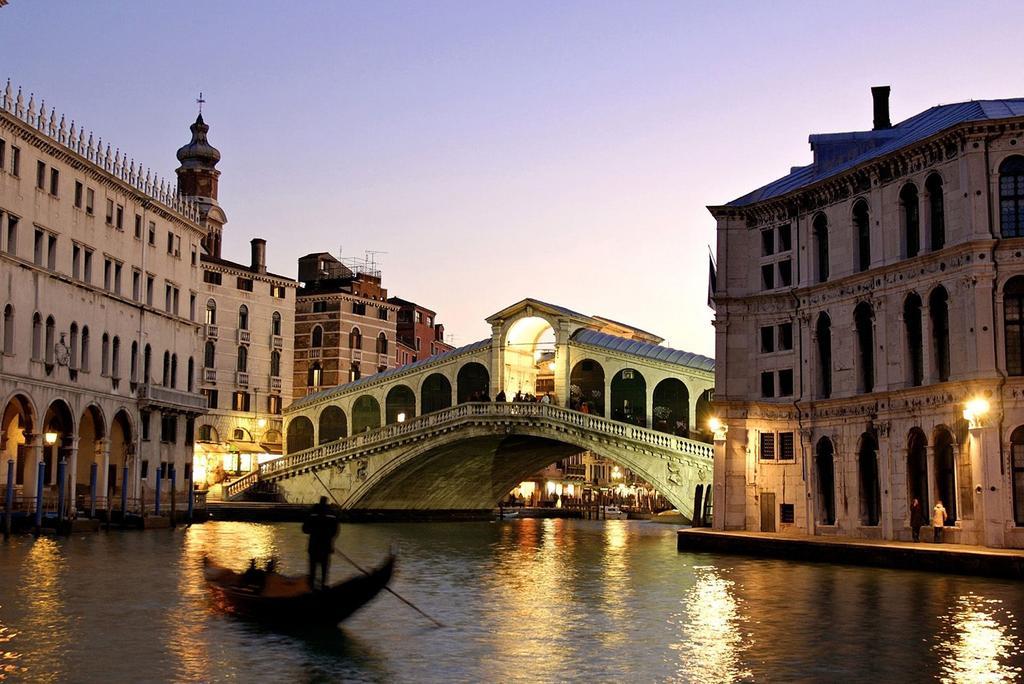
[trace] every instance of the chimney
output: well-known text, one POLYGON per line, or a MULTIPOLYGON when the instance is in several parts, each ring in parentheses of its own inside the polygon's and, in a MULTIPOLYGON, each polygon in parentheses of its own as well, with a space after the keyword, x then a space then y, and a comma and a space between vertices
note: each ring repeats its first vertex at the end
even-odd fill
POLYGON ((890 121, 889 108, 889 98, 891 86, 876 86, 871 88, 873 99, 873 109, 874 113, 873 130, 878 130, 887 129, 893 127, 890 121))
POLYGON ((266 240, 261 238, 255 238, 251 240, 251 270, 258 273, 266 273, 266 240))

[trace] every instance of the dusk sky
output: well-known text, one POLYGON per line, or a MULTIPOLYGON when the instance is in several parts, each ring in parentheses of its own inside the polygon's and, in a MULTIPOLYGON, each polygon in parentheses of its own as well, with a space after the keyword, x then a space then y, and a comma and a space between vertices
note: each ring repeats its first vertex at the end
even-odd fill
POLYGON ((376 249, 388 292, 432 307, 460 346, 490 335, 483 318, 527 296, 631 323, 661 335, 674 347, 712 355, 711 311, 706 307, 707 246, 714 243, 714 222, 704 206, 726 202, 809 162, 808 133, 870 129, 872 85, 891 84, 894 123, 938 103, 1024 95, 1020 35, 1024 4, 898 3, 296 2, 245 0, 150 2, 13 0, 0 11, 0 74, 167 178, 173 178, 176 149, 187 141, 201 90, 212 143, 222 151, 220 201, 227 214, 224 256, 247 262, 250 237, 267 238, 270 270, 295 277, 297 256, 317 250, 354 257, 376 249))

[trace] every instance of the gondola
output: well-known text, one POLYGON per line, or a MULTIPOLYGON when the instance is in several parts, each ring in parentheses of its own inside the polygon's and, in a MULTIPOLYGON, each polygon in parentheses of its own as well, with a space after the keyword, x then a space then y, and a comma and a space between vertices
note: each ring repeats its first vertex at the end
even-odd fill
POLYGON ((387 586, 392 576, 396 557, 392 553, 382 564, 362 575, 358 575, 320 590, 311 590, 307 577, 290 577, 277 573, 272 569, 258 569, 253 565, 243 573, 218 565, 204 556, 204 576, 219 606, 226 611, 243 617, 278 626, 334 626, 368 603, 387 586))

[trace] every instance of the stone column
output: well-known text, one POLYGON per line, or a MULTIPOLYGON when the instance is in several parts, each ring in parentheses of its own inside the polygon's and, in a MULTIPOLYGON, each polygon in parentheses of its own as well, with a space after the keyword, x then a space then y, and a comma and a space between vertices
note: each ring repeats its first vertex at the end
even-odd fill
POLYGON ((557 405, 565 407, 569 405, 569 392, 571 368, 570 363, 568 322, 560 320, 558 329, 556 333, 555 358, 554 385, 554 394, 557 405))
POLYGON ((110 456, 110 439, 100 439, 96 441, 94 449, 95 461, 97 465, 97 479, 96 490, 97 498, 105 501, 108 494, 108 476, 110 456))
MULTIPOLYGON (((714 434, 714 448, 712 518, 712 527, 716 530, 725 530, 727 522, 727 510, 729 493, 728 488, 727 445, 727 431, 723 429, 714 434)), ((743 491, 739 495, 743 497, 743 491)))
POLYGON ((930 444, 926 447, 927 475, 927 484, 929 495, 929 508, 925 512, 926 522, 926 526, 930 526, 932 510, 938 501, 940 496, 936 474, 936 462, 934 445, 930 444))
POLYGON ((607 418, 611 418, 611 387, 612 379, 616 373, 609 374, 605 369, 604 405, 604 416, 607 418))
POLYGON ((32 499, 32 510, 35 510, 35 497, 37 485, 38 465, 43 459, 43 435, 38 433, 26 433, 25 438, 26 462, 24 466, 24 473, 22 495, 27 500, 32 499))
POLYGON ((876 424, 878 439, 878 450, 877 455, 880 503, 880 523, 883 539, 895 539, 895 523, 894 518, 893 493, 893 469, 892 446, 890 438, 890 424, 886 421, 876 424))
POLYGON ((647 382, 645 390, 645 414, 644 418, 646 427, 653 428, 653 400, 654 390, 656 383, 647 382))
POLYGON ((490 396, 495 397, 504 387, 504 350, 502 344, 502 326, 500 322, 492 325, 491 355, 490 372, 490 396))
POLYGON ((63 484, 65 491, 67 511, 69 512, 69 517, 74 517, 74 513, 77 509, 76 495, 77 487, 77 472, 78 446, 79 438, 76 436, 69 439, 69 445, 63 449, 64 453, 58 452, 59 456, 65 460, 67 464, 65 476, 68 480, 63 484))

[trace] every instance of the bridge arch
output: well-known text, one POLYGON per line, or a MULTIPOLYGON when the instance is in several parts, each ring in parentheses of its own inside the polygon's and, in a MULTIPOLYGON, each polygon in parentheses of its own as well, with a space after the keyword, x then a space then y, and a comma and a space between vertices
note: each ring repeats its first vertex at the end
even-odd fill
POLYGON ((653 392, 652 404, 653 428, 659 431, 680 436, 688 436, 690 421, 689 411, 690 403, 689 391, 685 384, 679 378, 665 378, 656 385, 653 392))
POLYGON ((420 414, 422 415, 449 408, 452 404, 452 386, 450 381, 443 373, 432 373, 423 380, 420 389, 420 414))
POLYGON ((691 432, 691 437, 710 443, 713 441, 713 435, 708 423, 713 415, 713 408, 712 403, 714 396, 714 389, 705 389, 697 399, 695 407, 695 417, 694 428, 691 432))
POLYGON ((490 375, 487 369, 483 364, 473 361, 462 365, 459 369, 457 376, 457 400, 458 404, 474 401, 474 395, 477 401, 481 401, 480 397, 489 395, 490 375))
POLYGON ((610 388, 611 402, 611 419, 642 425, 646 422, 647 398, 646 381, 642 373, 634 368, 625 368, 616 373, 612 379, 610 388))
POLYGON ((552 362, 556 349, 556 321, 534 311, 511 322, 505 331, 502 340, 504 378, 502 386, 508 396, 519 392, 530 394, 537 394, 537 381, 542 361, 546 363, 552 362))
POLYGON ((574 365, 570 375, 570 408, 577 410, 584 410, 588 413, 601 416, 605 416, 605 398, 606 384, 604 367, 594 359, 587 358, 579 361, 574 365))
POLYGON ((342 438, 347 437, 348 433, 348 423, 346 414, 338 405, 329 405, 319 414, 318 425, 318 443, 322 444, 342 438))
POLYGON ((371 395, 361 395, 355 401, 352 406, 352 435, 358 434, 381 427, 381 409, 379 401, 371 395))
POLYGON ((292 453, 308 449, 314 446, 314 427, 312 421, 308 418, 304 416, 297 416, 289 422, 287 430, 287 452, 292 453))
POLYGON ((416 397, 412 390, 405 384, 396 384, 389 389, 385 401, 385 424, 391 424, 413 419, 416 415, 416 397))

